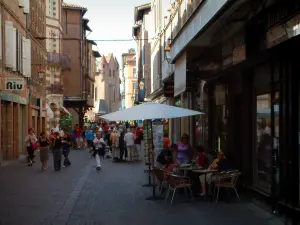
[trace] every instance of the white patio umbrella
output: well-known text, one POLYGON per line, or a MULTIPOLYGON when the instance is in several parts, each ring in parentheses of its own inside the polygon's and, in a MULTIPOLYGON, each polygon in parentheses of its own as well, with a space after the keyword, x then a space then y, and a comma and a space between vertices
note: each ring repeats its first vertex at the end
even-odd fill
POLYGON ((142 120, 159 119, 178 118, 182 117, 193 116, 203 114, 202 112, 195 111, 178 107, 166 105, 166 104, 155 103, 151 102, 152 103, 146 103, 135 106, 132 107, 124 110, 115 112, 101 116, 103 119, 111 121, 115 121, 138 120, 142 120))

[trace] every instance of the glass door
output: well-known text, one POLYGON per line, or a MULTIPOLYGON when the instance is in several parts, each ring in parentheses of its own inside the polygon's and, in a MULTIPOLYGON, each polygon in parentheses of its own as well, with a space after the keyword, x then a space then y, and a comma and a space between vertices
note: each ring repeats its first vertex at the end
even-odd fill
POLYGON ((275 92, 273 99, 271 93, 260 94, 256 95, 256 141, 254 158, 253 175, 254 186, 263 192, 270 195, 274 194, 276 195, 278 194, 273 192, 273 184, 277 193, 278 190, 279 180, 279 167, 277 161, 279 153, 279 143, 280 139, 279 132, 279 92, 275 92))

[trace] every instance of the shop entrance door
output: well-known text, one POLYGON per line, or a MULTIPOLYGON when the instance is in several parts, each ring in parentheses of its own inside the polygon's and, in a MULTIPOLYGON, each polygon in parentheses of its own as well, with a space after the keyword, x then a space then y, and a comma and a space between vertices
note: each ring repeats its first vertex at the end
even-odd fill
POLYGON ((275 92, 273 96, 269 91, 264 93, 256 93, 256 142, 254 158, 253 173, 254 177, 253 184, 256 188, 270 196, 273 195, 277 196, 279 181, 279 172, 278 159, 280 142, 279 129, 279 92, 275 92))

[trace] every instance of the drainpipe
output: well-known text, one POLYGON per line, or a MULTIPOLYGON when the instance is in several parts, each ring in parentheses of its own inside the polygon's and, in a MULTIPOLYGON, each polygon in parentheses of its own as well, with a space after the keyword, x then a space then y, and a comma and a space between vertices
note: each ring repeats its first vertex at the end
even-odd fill
MULTIPOLYGON (((28 130, 30 123, 31 118, 29 117, 31 108, 31 78, 29 77, 27 77, 28 96, 27 109, 27 129, 25 130, 28 130)), ((27 14, 26 15, 26 39, 30 39, 30 13, 29 13, 27 14)), ((22 152, 24 156, 24 143, 22 140, 22 152)), ((31 65, 29 65, 30 67, 31 69, 31 65)), ((31 52, 31 49, 30 50, 31 52)), ((31 71, 30 72, 31 74, 31 71)))
POLYGON ((82 33, 83 29, 82 30, 83 22, 83 11, 81 11, 80 29, 80 91, 83 92, 83 84, 82 86, 83 80, 82 81, 83 77, 83 75, 82 77, 83 71, 82 54, 82 35, 83 37, 82 33))

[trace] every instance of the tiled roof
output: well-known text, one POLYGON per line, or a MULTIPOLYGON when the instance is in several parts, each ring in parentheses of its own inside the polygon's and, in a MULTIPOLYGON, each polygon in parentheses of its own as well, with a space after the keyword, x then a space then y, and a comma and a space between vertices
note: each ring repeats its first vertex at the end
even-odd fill
POLYGON ((64 3, 66 2, 62 3, 62 6, 65 7, 79 9, 86 9, 88 8, 80 5, 79 5, 71 3, 64 3))

